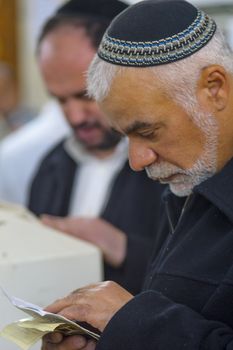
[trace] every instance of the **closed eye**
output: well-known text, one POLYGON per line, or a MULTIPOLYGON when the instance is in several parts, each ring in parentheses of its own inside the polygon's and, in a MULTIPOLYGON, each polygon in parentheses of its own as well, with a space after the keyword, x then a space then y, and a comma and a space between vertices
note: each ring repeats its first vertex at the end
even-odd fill
POLYGON ((137 134, 142 137, 149 138, 153 137, 155 133, 154 131, 146 131, 142 132, 138 132, 137 134))
POLYGON ((146 138, 149 139, 155 139, 158 135, 158 134, 160 127, 156 127, 156 128, 145 130, 137 130, 136 134, 140 137, 146 138))

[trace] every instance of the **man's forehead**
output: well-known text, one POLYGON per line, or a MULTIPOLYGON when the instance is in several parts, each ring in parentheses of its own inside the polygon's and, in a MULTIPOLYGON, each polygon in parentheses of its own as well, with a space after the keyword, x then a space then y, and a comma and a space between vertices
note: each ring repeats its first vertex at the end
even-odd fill
POLYGON ((100 103, 105 112, 111 116, 132 115, 141 117, 144 113, 145 109, 147 109, 146 114, 153 113, 155 106, 158 111, 161 106, 167 104, 170 98, 165 91, 164 88, 155 76, 150 69, 142 69, 126 68, 123 72, 118 74, 114 79, 107 95, 101 103, 100 103))
POLYGON ((97 50, 94 48, 90 39, 86 34, 83 28, 75 28, 71 26, 63 26, 55 30, 45 36, 40 45, 39 53, 38 57, 41 61, 42 58, 49 59, 56 59, 56 56, 64 61, 76 62, 74 61, 83 62, 87 61, 89 65, 97 50))
POLYGON ((144 70, 144 74, 141 72, 131 68, 127 68, 122 72, 118 73, 114 78, 111 83, 111 85, 107 95, 102 102, 104 108, 108 109, 112 111, 120 111, 124 112, 125 106, 130 107, 130 104, 134 105, 134 102, 137 97, 137 95, 142 94, 143 90, 145 90, 145 84, 151 84, 149 81, 146 83, 147 75, 144 70))

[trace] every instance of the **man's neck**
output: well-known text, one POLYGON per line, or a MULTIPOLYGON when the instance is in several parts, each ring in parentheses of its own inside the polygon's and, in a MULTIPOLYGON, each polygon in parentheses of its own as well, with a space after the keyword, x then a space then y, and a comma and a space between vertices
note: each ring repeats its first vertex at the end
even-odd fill
POLYGON ((126 159, 127 157, 127 144, 126 140, 122 139, 118 144, 113 147, 109 149, 87 149, 77 141, 73 134, 69 136, 64 143, 64 147, 66 151, 72 159, 73 159, 78 163, 84 161, 88 159, 94 158, 97 160, 106 160, 116 156, 118 159, 118 157, 122 158, 122 157, 126 159))
POLYGON ((110 156, 114 153, 115 149, 115 147, 107 150, 87 150, 87 151, 90 155, 99 159, 104 159, 110 156))

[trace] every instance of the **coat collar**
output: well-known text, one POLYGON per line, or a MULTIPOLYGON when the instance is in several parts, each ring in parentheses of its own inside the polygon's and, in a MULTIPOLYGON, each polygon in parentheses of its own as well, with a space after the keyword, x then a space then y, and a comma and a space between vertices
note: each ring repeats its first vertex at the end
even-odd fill
POLYGON ((210 201, 217 207, 233 222, 233 157, 224 167, 221 171, 217 173, 213 176, 199 185, 195 187, 193 192, 199 193, 200 194, 210 201))
MULTIPOLYGON (((222 170, 211 177, 197 186, 193 188, 193 193, 199 194, 204 197, 209 201, 228 217, 231 222, 233 222, 233 157, 224 167, 222 170)), ((167 205, 172 205, 172 209, 177 208, 180 213, 180 209, 185 201, 185 197, 178 197, 173 194, 167 186, 164 192, 162 197, 164 202, 167 202, 167 205)), ((171 212, 174 210, 170 210, 171 212)))

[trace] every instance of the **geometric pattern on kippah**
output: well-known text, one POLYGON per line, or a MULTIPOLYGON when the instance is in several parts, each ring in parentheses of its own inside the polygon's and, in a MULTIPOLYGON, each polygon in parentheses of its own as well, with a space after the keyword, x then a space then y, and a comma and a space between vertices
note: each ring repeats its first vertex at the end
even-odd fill
POLYGON ((177 34, 167 38, 156 41, 137 42, 120 40, 109 36, 108 33, 105 34, 100 45, 98 52, 99 57, 108 62, 119 65, 126 66, 139 67, 154 66, 174 62, 189 56, 204 46, 213 36, 216 30, 216 24, 213 19, 202 11, 198 9, 196 18, 188 28, 177 34))

